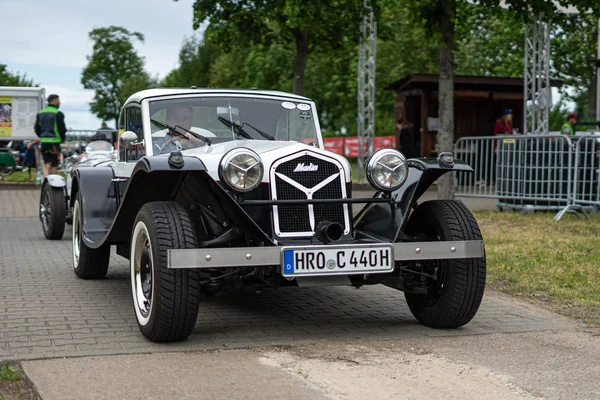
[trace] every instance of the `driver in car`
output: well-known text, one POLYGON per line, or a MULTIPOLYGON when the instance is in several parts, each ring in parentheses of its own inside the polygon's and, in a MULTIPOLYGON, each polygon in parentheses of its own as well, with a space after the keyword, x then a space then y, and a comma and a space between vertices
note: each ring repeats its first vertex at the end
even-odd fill
MULTIPOLYGON (((176 133, 168 129, 164 136, 153 136, 153 154, 164 154, 179 150, 184 150, 197 147, 204 145, 204 142, 196 138, 192 135, 186 132, 179 131, 176 133), (183 138, 180 132, 186 136, 183 138)), ((166 118, 165 123, 173 127, 179 126, 185 129, 190 130, 192 126, 193 110, 190 105, 173 105, 166 109, 166 118)))

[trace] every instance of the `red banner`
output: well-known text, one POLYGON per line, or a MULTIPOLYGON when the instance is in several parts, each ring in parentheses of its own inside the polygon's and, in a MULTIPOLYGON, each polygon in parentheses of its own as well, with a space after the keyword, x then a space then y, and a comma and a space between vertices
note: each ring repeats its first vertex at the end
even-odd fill
POLYGON ((331 137, 327 138, 324 138, 324 149, 335 153, 340 155, 344 155, 344 138, 342 137, 331 137))
POLYGON ((395 136, 386 136, 382 137, 375 137, 374 144, 374 150, 376 151, 380 149, 389 148, 396 148, 396 140, 395 136))
MULTIPOLYGON (((331 151, 337 154, 344 155, 347 157, 358 157, 359 153, 358 148, 358 137, 329 137, 324 139, 324 145, 326 150, 331 151)), ((395 136, 385 136, 381 137, 375 137, 373 145, 375 151, 386 148, 396 148, 396 140, 395 136)), ((366 139, 364 144, 366 147, 366 139)))
POLYGON ((346 137, 348 138, 343 138, 345 139, 344 148, 344 155, 347 157, 358 157, 359 154, 358 149, 359 149, 358 142, 358 137, 346 137))

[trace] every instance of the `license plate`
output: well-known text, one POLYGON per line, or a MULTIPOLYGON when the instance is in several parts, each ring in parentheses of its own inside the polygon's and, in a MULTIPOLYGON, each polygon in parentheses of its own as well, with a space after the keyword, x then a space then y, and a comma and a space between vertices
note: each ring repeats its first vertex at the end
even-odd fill
POLYGON ((393 248, 391 244, 377 245, 370 245, 311 246, 303 247, 283 247, 282 252, 282 275, 287 277, 298 276, 308 276, 343 275, 390 272, 394 270, 394 261, 393 248))

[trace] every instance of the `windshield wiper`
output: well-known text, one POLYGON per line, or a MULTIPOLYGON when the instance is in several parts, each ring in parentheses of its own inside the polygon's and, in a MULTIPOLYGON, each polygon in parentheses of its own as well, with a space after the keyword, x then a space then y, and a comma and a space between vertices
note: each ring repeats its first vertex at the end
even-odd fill
POLYGON ((203 141, 208 145, 212 145, 212 141, 209 139, 197 133, 182 127, 178 125, 172 126, 154 119, 150 121, 163 128, 171 130, 172 132, 189 140, 185 135, 177 131, 179 129, 190 134, 196 138, 203 141))
POLYGON ((259 129, 245 122, 243 124, 242 122, 242 127, 245 125, 249 126, 264 137, 269 140, 275 140, 275 138, 274 137, 259 129))
POLYGON ((221 122, 225 125, 230 128, 235 128, 235 133, 247 139, 253 139, 252 136, 245 132, 241 126, 234 122, 219 116, 218 119, 221 122))
POLYGON ((232 121, 222 117, 218 117, 219 121, 220 121, 224 124, 229 127, 234 127, 237 134, 244 137, 248 139, 253 139, 252 136, 247 133, 243 128, 246 125, 252 128, 262 136, 269 140, 275 140, 275 138, 259 129, 245 122, 240 125, 232 121))

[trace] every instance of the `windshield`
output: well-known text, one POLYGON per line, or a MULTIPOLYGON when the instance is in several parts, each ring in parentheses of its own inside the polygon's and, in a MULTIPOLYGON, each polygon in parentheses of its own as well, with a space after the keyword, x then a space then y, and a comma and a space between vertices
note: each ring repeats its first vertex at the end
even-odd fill
POLYGON ((151 123, 154 154, 162 154, 179 149, 185 149, 221 143, 234 140, 262 140, 295 141, 307 143, 318 142, 312 107, 308 103, 269 99, 226 96, 218 97, 199 97, 180 99, 157 100, 149 102, 150 119, 156 121, 151 123), (174 132, 166 126, 173 128, 177 126, 191 131, 197 135, 186 134, 185 137, 178 129, 174 132), (210 143, 199 139, 208 138, 210 143))
POLYGON ((97 140, 99 141, 94 141, 89 143, 86 148, 86 152, 105 151, 111 151, 114 149, 112 144, 106 141, 102 140, 97 140))

